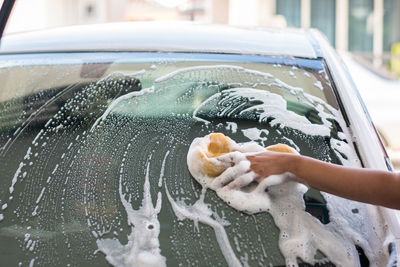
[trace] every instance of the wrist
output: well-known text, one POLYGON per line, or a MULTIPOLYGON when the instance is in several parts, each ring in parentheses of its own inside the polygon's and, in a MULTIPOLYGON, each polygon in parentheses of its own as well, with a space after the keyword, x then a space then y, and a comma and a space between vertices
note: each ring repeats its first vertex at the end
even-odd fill
POLYGON ((295 175, 297 175, 299 169, 301 158, 302 157, 298 155, 288 154, 287 157, 287 167, 289 172, 295 175))

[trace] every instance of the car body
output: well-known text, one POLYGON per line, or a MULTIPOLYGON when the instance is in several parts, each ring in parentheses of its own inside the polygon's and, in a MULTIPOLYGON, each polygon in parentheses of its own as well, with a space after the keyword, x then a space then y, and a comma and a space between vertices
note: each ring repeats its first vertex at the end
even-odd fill
POLYGON ((400 98, 400 82, 396 80, 392 80, 379 74, 371 68, 368 68, 360 63, 349 54, 345 53, 341 53, 340 55, 347 67, 365 103, 377 129, 383 140, 393 164, 397 167, 400 162, 400 118, 394 114, 400 114, 400 108, 397 103, 400 98))
POLYGON ((79 26, 6 36, 2 39, 0 52, 1 106, 0 112, 1 202, 0 237, 1 257, 4 264, 75 265, 155 266, 254 265, 283 266, 289 264, 302 266, 361 265, 393 265, 398 257, 400 230, 396 211, 344 199, 306 187, 293 181, 270 187, 266 193, 281 204, 271 205, 276 212, 242 213, 231 207, 210 190, 205 191, 191 176, 186 165, 186 155, 192 140, 214 132, 222 132, 239 142, 255 142, 263 146, 279 142, 293 146, 302 154, 343 165, 388 170, 391 166, 385 150, 351 79, 327 41, 316 31, 292 30, 252 29, 182 23, 118 23, 102 25, 79 26))

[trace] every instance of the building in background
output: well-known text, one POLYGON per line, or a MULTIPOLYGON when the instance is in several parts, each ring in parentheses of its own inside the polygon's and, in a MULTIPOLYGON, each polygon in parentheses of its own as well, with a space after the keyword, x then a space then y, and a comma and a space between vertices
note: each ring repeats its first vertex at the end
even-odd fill
POLYGON ((275 0, 276 4, 276 13, 281 14, 286 18, 289 26, 309 28, 308 27, 317 28, 325 34, 333 46, 339 50, 350 51, 360 55, 367 59, 371 60, 374 64, 378 66, 384 63, 388 64, 391 57, 390 52, 393 45, 400 42, 400 0, 275 0))
POLYGON ((187 20, 211 23, 253 26, 291 27, 316 28, 323 32, 333 46, 340 50, 353 52, 372 62, 377 66, 384 64, 388 67, 391 60, 395 67, 400 55, 391 54, 396 43, 400 43, 400 0, 55 0, 17 0, 10 23, 7 27, 6 33, 69 25, 123 21, 181 20, 187 20))

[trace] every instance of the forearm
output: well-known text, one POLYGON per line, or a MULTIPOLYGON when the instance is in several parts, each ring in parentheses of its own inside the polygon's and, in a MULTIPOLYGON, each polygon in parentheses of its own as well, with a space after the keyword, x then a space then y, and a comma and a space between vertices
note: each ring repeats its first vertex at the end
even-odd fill
POLYGON ((327 163, 307 157, 299 156, 295 156, 290 159, 292 161, 289 165, 290 171, 310 186, 314 188, 346 198, 383 206, 400 209, 400 179, 399 174, 382 171, 366 169, 347 168, 337 165, 327 163))

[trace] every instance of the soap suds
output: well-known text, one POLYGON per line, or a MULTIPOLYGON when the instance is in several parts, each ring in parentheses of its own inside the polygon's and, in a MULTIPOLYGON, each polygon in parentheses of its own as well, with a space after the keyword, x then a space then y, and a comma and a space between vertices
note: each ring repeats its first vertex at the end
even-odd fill
POLYGON ((227 122, 227 124, 226 129, 231 131, 232 133, 236 133, 237 131, 238 126, 237 125, 235 122, 227 122))
MULTIPOLYGON (((193 118, 199 121, 208 122, 207 120, 203 119, 198 116, 199 111, 206 105, 217 100, 220 106, 224 107, 223 103, 226 103, 242 101, 242 104, 237 107, 233 108, 229 105, 225 105, 226 107, 218 111, 218 116, 224 117, 239 113, 239 115, 253 114, 257 112, 259 122, 264 122, 271 118, 270 126, 289 127, 295 129, 312 136, 330 136, 330 132, 331 122, 325 120, 323 125, 311 123, 308 119, 295 113, 294 111, 287 110, 287 104, 283 97, 277 94, 262 90, 249 88, 235 88, 225 90, 212 96, 199 105, 193 113, 193 118), (246 108, 246 99, 249 101, 257 101, 257 104, 246 108)), ((330 114, 326 114, 327 118, 330 114)), ((320 111, 321 114, 324 111, 320 111)))
POLYGON ((273 76, 271 74, 255 70, 251 70, 243 68, 243 67, 232 65, 210 65, 208 66, 198 66, 185 68, 174 71, 168 74, 156 79, 155 82, 158 83, 165 81, 174 77, 178 75, 193 71, 210 70, 216 70, 221 69, 225 70, 240 71, 244 73, 249 74, 258 75, 265 78, 272 78, 273 76))
POLYGON ((214 230, 216 238, 222 253, 228 265, 232 267, 238 267, 243 266, 237 258, 232 248, 225 230, 224 228, 227 224, 223 224, 218 220, 212 218, 213 213, 210 209, 207 204, 204 203, 204 196, 205 192, 204 190, 199 200, 197 200, 192 206, 186 205, 183 201, 175 202, 172 198, 169 192, 166 186, 166 194, 175 214, 179 220, 188 219, 194 221, 196 225, 199 222, 211 226, 214 230))
MULTIPOLYGON (((39 226, 36 231, 40 232, 40 243, 28 237, 23 244, 23 230, 13 232, 15 236, 22 235, 21 242, 21 249, 35 250, 35 260, 31 256, 22 264, 27 265, 30 259, 37 264, 45 262, 52 264, 64 261, 57 255, 50 255, 45 252, 51 250, 53 242, 46 242, 46 238, 59 238, 57 232, 61 232, 65 239, 65 248, 70 251, 59 250, 68 257, 75 257, 79 261, 84 260, 78 257, 82 255, 89 261, 91 256, 99 251, 104 253, 109 263, 124 266, 130 265, 139 266, 165 266, 165 259, 162 255, 160 249, 174 242, 182 242, 181 246, 187 246, 188 240, 182 237, 190 234, 186 233, 169 240, 160 239, 162 246, 159 245, 159 225, 155 223, 133 225, 131 216, 144 218, 146 222, 156 221, 162 205, 161 188, 163 184, 165 167, 173 175, 168 182, 172 195, 185 195, 192 194, 197 198, 199 193, 198 185, 191 181, 189 187, 180 186, 187 185, 185 180, 189 177, 178 177, 182 172, 178 168, 168 169, 175 164, 177 155, 182 156, 187 151, 176 149, 177 141, 185 149, 188 143, 180 134, 187 135, 181 131, 187 124, 174 125, 176 132, 172 131, 168 134, 177 135, 170 139, 179 139, 179 141, 162 139, 166 141, 169 151, 163 149, 165 144, 158 145, 160 150, 156 149, 150 153, 159 153, 159 161, 162 162, 160 176, 156 175, 151 179, 152 187, 144 181, 144 191, 142 199, 141 190, 145 172, 139 175, 140 182, 129 183, 138 178, 134 172, 147 166, 146 179, 148 179, 150 166, 148 162, 138 161, 134 167, 125 165, 127 171, 123 174, 129 179, 122 182, 121 177, 118 185, 118 174, 114 176, 117 180, 110 179, 109 174, 114 173, 114 159, 120 158, 118 150, 125 144, 124 136, 126 132, 135 134, 136 142, 141 141, 136 134, 151 128, 145 128, 140 125, 130 128, 123 128, 126 126, 118 123, 120 116, 116 116, 111 120, 112 115, 124 112, 124 108, 129 107, 124 103, 142 103, 154 97, 160 91, 168 92, 170 84, 174 84, 171 88, 175 90, 175 84, 186 79, 194 84, 206 80, 212 82, 213 89, 197 87, 196 92, 204 90, 205 94, 201 94, 194 97, 193 104, 189 108, 196 107, 208 97, 216 92, 229 93, 225 88, 236 87, 237 91, 242 89, 237 87, 247 86, 253 89, 259 86, 263 88, 271 88, 275 90, 282 90, 284 96, 286 92, 292 93, 291 97, 296 96, 302 104, 305 103, 316 110, 322 121, 323 126, 331 130, 329 119, 333 118, 337 120, 337 114, 323 101, 305 93, 303 89, 286 84, 267 73, 230 65, 220 65, 216 66, 201 66, 197 68, 191 68, 181 69, 173 74, 166 75, 165 84, 156 84, 152 87, 150 75, 143 77, 143 84, 148 88, 141 91, 127 94, 111 102, 101 118, 99 114, 92 118, 97 120, 93 126, 94 132, 87 132, 94 137, 101 137, 101 139, 91 138, 89 142, 85 142, 85 131, 72 139, 65 138, 63 134, 69 132, 68 125, 60 121, 62 115, 82 110, 86 106, 91 106, 90 101, 86 101, 83 97, 98 98, 97 92, 109 91, 107 86, 99 88, 96 84, 93 88, 93 94, 83 95, 76 95, 73 101, 62 107, 57 115, 47 121, 44 131, 32 133, 33 145, 28 142, 29 147, 23 161, 18 168, 19 160, 15 160, 15 175, 11 173, 9 179, 13 178, 11 185, 4 190, 10 189, 10 202, 13 198, 18 201, 14 205, 10 205, 4 214, 0 213, 0 220, 13 218, 12 211, 17 216, 15 220, 25 227, 25 224, 34 221, 46 223, 39 226), (103 248, 98 250, 93 240, 85 237, 85 246, 75 246, 78 237, 85 235, 75 234, 73 238, 69 233, 71 227, 76 227, 76 233, 82 233, 84 228, 86 233, 93 236, 103 248), (45 169, 48 175, 42 176, 43 180, 34 187, 32 176, 39 175, 40 169, 45 169), (72 207, 75 217, 81 221, 83 225, 75 225, 69 224, 72 207), (59 140, 57 148, 67 150, 61 155, 50 153, 50 150, 56 148, 55 142, 59 140), (146 190, 153 192, 153 198, 157 198, 154 204, 149 200, 145 200, 150 193, 146 193, 146 190), (150 230, 158 231, 157 235, 144 235, 150 230), (53 137, 53 132, 60 135, 60 140, 53 137), (48 166, 44 167, 39 163, 48 161, 48 166), (58 230, 52 231, 45 231, 44 228, 53 228, 58 230), (52 161, 61 158, 60 165, 52 161), (115 194, 120 196, 120 204, 115 198, 115 194), (134 201, 142 201, 142 205, 138 204, 134 205, 134 201), (125 212, 128 216, 127 220, 123 222, 125 212), (62 194, 61 198, 54 197, 59 195, 62 187, 62 194), (26 187, 31 190, 18 192, 26 187), (101 127, 103 119, 108 123, 101 127), (111 214, 116 215, 110 222, 111 214), (98 173, 108 173, 104 177, 98 173), (179 184, 178 179, 182 179, 183 183, 179 184), (85 209, 76 208, 77 204, 85 209), (106 157, 97 157, 103 153, 106 157), (101 166, 97 172, 98 162, 101 166), (88 155, 78 155, 82 152, 88 155), (106 178, 104 184, 101 178, 106 178), (109 123, 113 128, 108 129, 109 123), (272 83, 266 79, 273 79, 272 83), (13 210, 17 206, 22 208, 13 210), (118 205, 114 206, 115 199, 118 205), (42 154, 39 149, 44 149, 42 154), (168 81, 168 77, 174 80, 168 81), (32 164, 35 168, 29 168, 32 164), (110 191, 111 187, 116 191, 110 191), (137 205, 138 210, 133 209, 137 205), (113 135, 108 138, 107 134, 113 135), (153 89, 156 94, 151 93, 153 89), (31 215, 39 217, 32 218, 31 215), (46 183, 47 178, 47 186, 43 187, 46 183), (94 145, 89 145, 94 141, 94 145), (81 178, 85 179, 84 183, 81 178)), ((214 229, 218 244, 215 249, 221 251, 223 256, 233 265, 238 264, 245 266, 261 259, 263 267, 275 257, 265 243, 266 249, 259 239, 264 237, 265 228, 259 227, 262 223, 255 224, 255 230, 251 227, 236 228, 239 224, 229 216, 229 222, 223 220, 205 203, 202 195, 198 201, 193 204, 187 204, 178 198, 179 200, 167 199, 174 207, 173 200, 177 210, 182 209, 192 215, 200 214, 208 217, 211 221, 204 219, 206 223, 199 221, 214 229), (247 240, 241 237, 245 233, 253 230, 260 233, 254 241, 254 245, 259 243, 262 249, 257 252, 249 247, 247 240), (233 255, 232 246, 235 252, 239 255, 233 255)), ((382 226, 385 222, 379 222, 371 224, 355 220, 354 222, 342 224, 340 213, 343 208, 343 200, 332 201, 329 194, 324 197, 329 200, 328 204, 332 220, 336 225, 331 230, 351 236, 364 250, 370 260, 372 266, 379 266, 383 264, 375 264, 376 254, 374 248, 385 248, 375 237, 374 242, 368 241, 367 245, 362 238, 375 234, 381 237, 378 227, 382 226), (355 226, 366 224, 360 227, 366 234, 359 235, 355 226), (340 229, 341 225, 345 225, 346 231, 337 231, 333 229, 340 229), (373 225, 377 227, 376 233, 371 229, 373 225)), ((259 143, 274 140, 266 139, 267 131, 260 126, 260 130, 254 127, 250 132, 243 128, 243 124, 233 118, 227 118, 230 122, 218 124, 217 129, 224 129, 238 137, 243 134, 250 139, 257 135, 252 135, 251 131, 260 133, 255 141, 259 143)), ((236 174, 249 167, 246 162, 238 161, 239 167, 218 181, 222 184, 233 181, 230 185, 235 186, 225 192, 228 196, 231 191, 237 191, 252 180, 252 174, 242 174, 240 179, 231 179, 236 174)), ((286 175, 270 177, 266 183, 260 184, 258 190, 260 195, 268 188, 268 194, 279 193, 275 187, 279 188, 288 183, 292 183, 290 174, 286 175)), ((350 145, 345 142, 345 138, 351 137, 351 135, 338 132, 339 140, 331 140, 336 148, 333 153, 346 155, 349 159, 343 163, 355 166, 353 160, 358 156, 347 156, 354 151, 350 145), (344 143, 339 145, 339 141, 344 143)), ((190 114, 191 110, 184 113, 175 109, 172 117, 188 119, 191 126, 190 114)), ((15 141, 10 138, 0 150, 1 153, 8 151, 15 141)), ((239 110, 226 110, 227 116, 236 115, 246 106, 239 106, 239 110)), ((359 210, 359 214, 369 218, 362 206, 355 205, 351 207, 359 210)), ((21 140, 20 133, 24 132, 24 124, 12 134, 21 140)), ((238 220, 247 218, 247 216, 233 210, 231 216, 239 216, 238 220)), ((248 145, 247 153, 257 150, 257 146, 253 143, 248 145)), ((242 193, 250 193, 255 187, 251 185, 243 189, 242 193)), ((206 260, 208 255, 204 255, 204 250, 200 247, 199 251, 194 251, 206 260)), ((124 82, 118 82, 110 80, 114 85, 123 88, 124 82)), ((94 110, 98 108, 98 103, 110 103, 111 98, 106 101, 95 102, 94 110)), ((171 211, 170 206, 167 202, 163 207, 166 213, 171 211)), ((281 135, 285 134, 285 129, 272 129, 281 135)), ((275 251, 278 242, 274 241, 269 244, 275 251)), ((237 195, 247 202, 248 194, 237 195)), ((40 112, 35 112, 29 117, 28 121, 34 118, 40 112)), ((191 255, 184 255, 179 260, 188 260, 191 255)), ((210 124, 204 128, 210 130, 216 125, 210 124)), ((282 213, 291 213, 291 209, 282 209, 282 213)), ((181 252, 173 248, 171 252, 177 255, 181 252)), ((163 71, 164 66, 160 65, 156 73, 163 71)), ((73 125, 78 133, 82 130, 77 125, 73 125)), ((160 129, 164 130, 169 128, 164 125, 160 124, 160 129)), ((39 111, 44 111, 47 105, 47 101, 39 111)), ((281 237, 287 239, 288 233, 284 232, 281 237)), ((209 122, 203 118, 194 118, 207 123, 209 122)), ((344 122, 339 121, 340 125, 346 130, 344 122)), ((161 131, 156 136, 163 136, 165 132, 161 131)), ((129 110, 129 114, 134 116, 135 111, 129 110)), ((253 208, 250 204, 245 210, 250 210, 253 208)), ((138 145, 134 145, 136 150, 141 151, 138 145)), ((7 202, 2 206, 3 210, 7 207, 7 202)), ((218 205, 225 205, 216 199, 218 205)), ((282 138, 294 146, 290 141, 281 136, 282 138)), ((379 263, 386 262, 383 260, 376 260, 379 263)), ((88 129, 93 121, 89 120, 88 129)), ((169 71, 174 66, 167 66, 169 71)), ((199 240, 202 247, 204 240, 199 240)), ((253 119, 251 125, 257 124, 253 119)), ((155 167, 152 163, 151 173, 155 167)), ((263 112, 262 110, 258 110, 253 113, 263 112)), ((279 127, 286 127, 282 125, 274 124, 279 127)), ((342 216, 353 216, 346 213, 342 216)), ((143 74, 144 70, 135 74, 143 74)), ((177 264, 185 265, 184 261, 177 264)), ((149 69, 156 69, 152 65, 149 69)), ((66 122, 70 122, 69 115, 66 122)), ((192 220, 189 215, 186 219, 192 220)), ((177 229, 174 224, 171 228, 177 229)), ((239 97, 234 100, 241 101, 239 97)), ((240 154, 235 155, 240 159, 240 154)), ((178 163, 182 166, 181 159, 178 163)), ((178 225, 184 223, 178 221, 178 225)), ((87 129, 85 123, 83 128, 87 129)), ((224 194, 222 189, 220 195, 224 194)), ((193 252, 188 249, 189 254, 193 252)), ((171 117, 170 113, 165 114, 171 117)), ((30 229, 31 225, 25 228, 30 229)), ((168 229, 164 229, 168 234, 168 229)), ((275 235, 275 231, 270 233, 275 235)), ((199 232, 198 235, 205 234, 199 232)), ((56 99, 52 98, 50 102, 56 99)), ((113 77, 113 73, 109 77, 113 77)))
POLYGON ((323 252, 329 260, 338 266, 358 266, 358 253, 354 247, 352 238, 341 235, 340 229, 333 229, 329 226, 325 226, 305 211, 303 196, 307 190, 306 186, 297 182, 292 174, 288 173, 270 176, 259 183, 255 182, 257 175, 250 170, 250 164, 245 155, 266 150, 264 148, 253 143, 238 144, 232 141, 231 145, 233 152, 221 156, 217 158, 223 164, 229 162, 230 166, 220 176, 213 178, 204 174, 199 164, 201 152, 207 150, 210 142, 209 136, 193 140, 188 153, 187 162, 189 170, 195 179, 204 187, 214 190, 221 199, 237 210, 252 214, 262 212, 267 212, 271 214, 277 226, 280 230, 279 247, 286 260, 286 265, 297 266, 297 258, 312 264, 318 263, 315 257, 318 250, 323 252), (252 183, 256 183, 249 191, 248 187, 252 183))
POLYGON ((121 101, 125 100, 139 96, 150 93, 153 93, 154 91, 154 87, 149 87, 151 88, 146 88, 139 91, 135 91, 121 96, 116 99, 111 103, 107 109, 102 115, 102 116, 98 118, 92 126, 90 130, 92 132, 100 122, 106 119, 109 114, 121 101))
POLYGON ((161 187, 163 183, 163 179, 164 175, 165 167, 166 160, 170 152, 171 151, 167 151, 167 153, 165 155, 163 160, 161 169, 158 183, 158 187, 161 187))
POLYGON ((19 174, 20 175, 22 168, 26 165, 22 162, 20 162, 19 166, 14 175, 12 181, 12 183, 9 189, 10 194, 12 194, 14 190, 14 187, 18 179, 19 174))
POLYGON ((269 131, 265 129, 251 128, 247 128, 249 129, 243 129, 242 132, 249 140, 254 141, 258 141, 262 143, 263 144, 267 144, 265 143, 268 139, 268 137, 269 131))
POLYGON ((130 266, 151 267, 166 266, 166 258, 161 255, 160 246, 158 237, 160 232, 160 224, 157 217, 161 208, 161 193, 158 194, 156 207, 153 206, 150 190, 149 173, 150 163, 148 163, 145 178, 142 205, 139 209, 135 210, 126 199, 126 196, 123 192, 121 178, 119 185, 119 193, 121 201, 126 211, 128 218, 128 222, 131 226, 131 233, 128 237, 128 243, 125 245, 121 244, 119 240, 115 238, 97 239, 97 243, 99 250, 105 254, 108 262, 115 266, 130 266))
POLYGON ((322 91, 324 89, 322 85, 321 81, 318 81, 314 83, 314 86, 321 90, 322 91))

